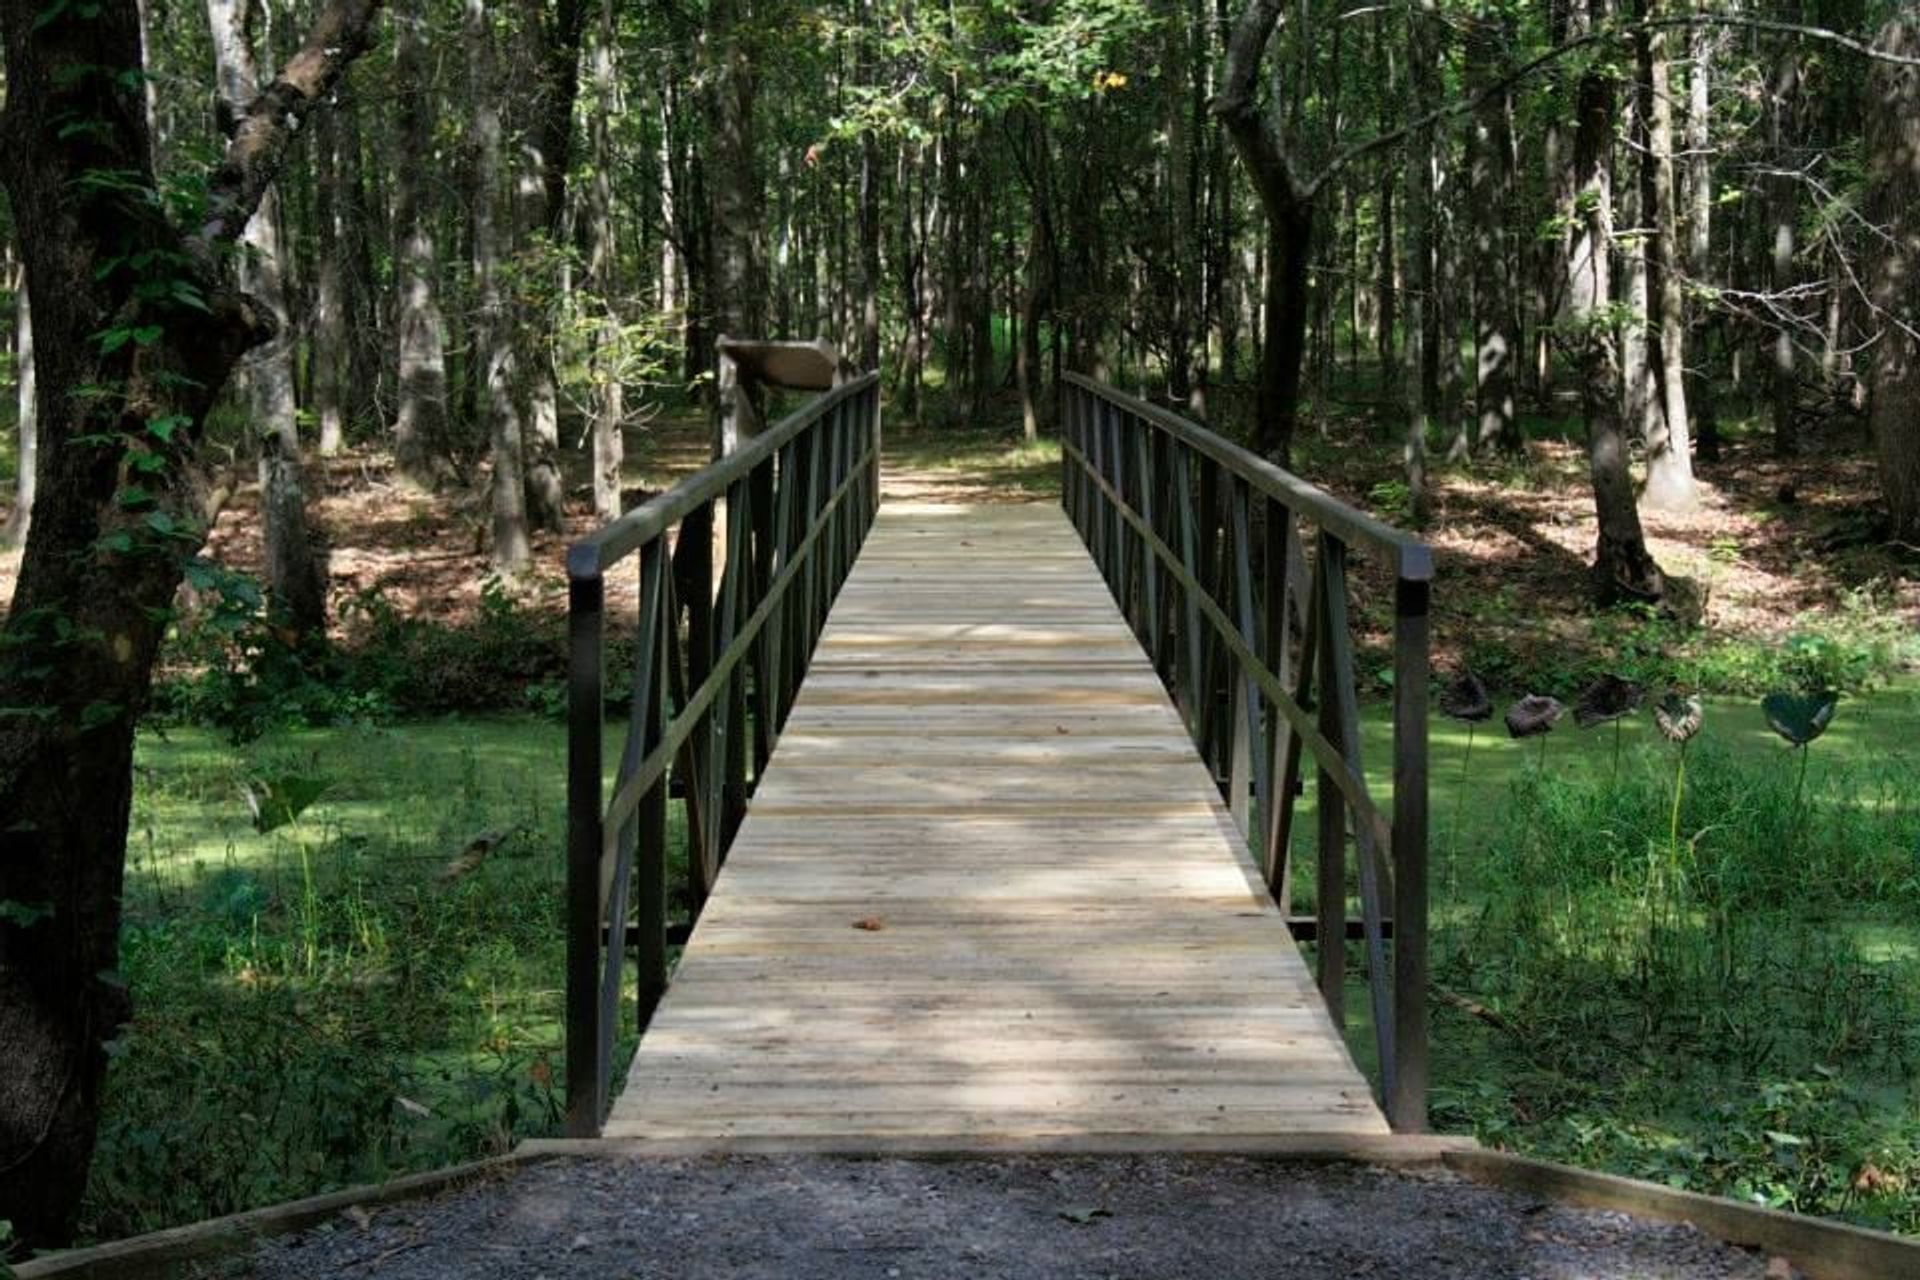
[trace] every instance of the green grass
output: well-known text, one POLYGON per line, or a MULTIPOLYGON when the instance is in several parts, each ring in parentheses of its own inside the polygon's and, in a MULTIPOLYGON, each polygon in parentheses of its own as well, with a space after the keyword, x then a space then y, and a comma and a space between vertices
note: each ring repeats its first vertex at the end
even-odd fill
MULTIPOLYGON (((1643 715, 1624 723, 1617 767, 1611 726, 1583 732, 1567 721, 1540 745, 1509 742, 1496 721, 1478 732, 1467 772, 1465 727, 1436 719, 1433 737, 1433 968, 1439 986, 1492 1012, 1487 1018, 1435 1001, 1433 1111, 1436 1125, 1539 1156, 1909 1232, 1920 1225, 1920 990, 1920 686, 1908 679, 1881 693, 1844 701, 1832 729, 1813 746, 1803 806, 1795 806, 1797 761, 1748 700, 1710 700, 1703 733, 1691 744, 1676 843, 1671 826, 1675 754, 1643 715)), ((1375 1058, 1363 987, 1349 992, 1350 1044, 1365 1065, 1375 1058)), ((1386 789, 1387 731, 1377 707, 1367 723, 1375 786, 1386 789)), ((1310 836, 1296 854, 1311 863, 1310 836)))
MULTIPOLYGON (((109 1238, 503 1150, 520 1137, 553 1131, 561 1106, 564 730, 549 721, 522 718, 276 732, 240 748, 205 730, 141 735, 127 877, 123 968, 134 995, 135 1021, 114 1047, 100 1148, 83 1216, 87 1236, 109 1238), (294 822, 260 835, 242 793, 250 780, 293 776, 325 780, 328 790, 294 822), (477 866, 453 875, 449 866, 482 834, 505 836, 477 866)), ((618 760, 616 731, 609 730, 608 759, 618 760)))
POLYGON ((960 427, 919 427, 891 431, 884 441, 886 469, 914 472, 1004 500, 1015 496, 1039 500, 1060 495, 1060 442, 1052 437, 1028 442, 1002 428, 960 427))

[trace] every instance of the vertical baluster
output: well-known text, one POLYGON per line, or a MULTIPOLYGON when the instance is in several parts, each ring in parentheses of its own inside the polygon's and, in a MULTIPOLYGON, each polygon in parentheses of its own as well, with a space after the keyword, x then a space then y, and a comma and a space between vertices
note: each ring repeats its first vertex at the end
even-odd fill
MULTIPOLYGON (((682 698, 690 699, 704 684, 713 660, 713 548, 714 504, 711 498, 691 511, 682 523, 674 551, 675 592, 687 610, 686 670, 682 698)), ((717 806, 708 803, 718 762, 711 752, 711 739, 702 727, 688 735, 685 762, 690 889, 696 917, 710 892, 719 866, 719 831, 717 806)))
MULTIPOLYGON (((1197 743, 1201 742, 1205 720, 1202 710, 1205 694, 1203 679, 1205 641, 1202 633, 1198 594, 1192 586, 1182 584, 1185 620, 1183 649, 1186 656, 1183 674, 1187 718, 1190 734, 1197 743)), ((1182 565, 1192 583, 1201 581, 1200 559, 1195 501, 1190 462, 1191 449, 1183 442, 1175 442, 1175 482, 1182 565)))
MULTIPOLYGON (((1198 720, 1195 740, 1212 777, 1222 776, 1220 696, 1226 685, 1218 676, 1220 664, 1218 638, 1210 625, 1201 634, 1196 704, 1198 720)), ((1199 475, 1198 496, 1195 508, 1196 549, 1195 566, 1202 593, 1217 604, 1220 597, 1217 563, 1217 524, 1220 499, 1218 464, 1205 455, 1195 454, 1199 475)))
POLYGON ((590 572, 569 575, 568 865, 567 1016, 567 1132, 576 1138, 599 1135, 607 1086, 597 1051, 600 1038, 599 974, 601 951, 600 867, 602 850, 602 718, 604 701, 603 624, 604 583, 596 563, 590 572))
MULTIPOLYGON (((791 610, 787 606, 792 587, 790 582, 774 602, 763 628, 768 647, 763 669, 770 684, 774 739, 783 731, 791 709, 793 689, 789 676, 790 647, 788 640, 791 610)), ((777 453, 775 478, 773 573, 776 577, 784 576, 792 560, 793 536, 793 513, 797 443, 790 440, 777 453)))
POLYGON ((1108 428, 1110 409, 1104 400, 1096 399, 1090 426, 1096 449, 1096 476, 1101 484, 1098 558, 1104 578, 1111 592, 1115 591, 1115 562, 1113 554, 1113 527, 1117 518, 1112 488, 1111 443, 1108 428))
MULTIPOLYGON (((1292 887, 1292 866, 1289 858, 1296 798, 1300 791, 1301 763, 1304 743, 1288 724, 1281 731, 1280 747, 1284 761, 1275 782, 1277 818, 1266 865, 1268 881, 1283 911, 1291 911, 1292 887)), ((1307 616, 1299 653, 1295 657, 1293 690, 1295 703, 1304 709, 1311 704, 1322 617, 1318 562, 1307 585, 1307 616)), ((1285 539, 1292 540, 1299 536, 1290 510, 1285 515, 1285 539)), ((1291 554, 1284 553, 1287 563, 1291 564, 1291 554)))
POLYGON ((882 500, 882 470, 881 466, 882 434, 882 410, 879 387, 877 382, 862 394, 866 408, 867 438, 866 445, 871 453, 871 472, 869 480, 869 506, 867 514, 868 528, 877 516, 882 500))
MULTIPOLYGON (((776 455, 771 455, 753 470, 748 488, 751 553, 750 591, 743 607, 743 616, 750 616, 767 598, 774 570, 775 478, 776 455)), ((752 769, 755 786, 765 769, 772 750, 776 728, 770 663, 773 635, 772 618, 765 620, 742 663, 749 666, 752 731, 752 769)))
MULTIPOLYGON (((636 958, 638 1027, 644 1031, 667 984, 666 952, 669 773, 664 769, 642 797, 636 814, 637 883, 635 909, 639 935, 636 958)), ((642 737, 638 758, 643 761, 663 744, 667 725, 666 685, 672 645, 666 586, 667 571, 664 539, 656 539, 642 549, 639 642, 636 653, 634 725, 642 737)))
POLYGON ((1394 724, 1395 746, 1393 813, 1395 1040, 1398 1050, 1398 1071, 1386 1094, 1388 1117, 1396 1130, 1417 1132, 1426 1130, 1429 1053, 1427 1012, 1428 848, 1428 763, 1429 579, 1407 576, 1405 564, 1396 585, 1394 724))
MULTIPOLYGON (((1318 821, 1316 970, 1322 997, 1336 1026, 1344 1029, 1345 928, 1347 911, 1345 881, 1346 805, 1324 761, 1317 770, 1316 803, 1318 821)), ((1322 535, 1319 542, 1315 576, 1318 659, 1318 726, 1322 735, 1337 745, 1339 731, 1336 690, 1328 609, 1327 552, 1338 544, 1322 535)))
MULTIPOLYGON (((708 723, 718 768, 714 772, 714 797, 719 815, 717 850, 722 863, 745 812, 746 749, 744 667, 737 661, 725 674, 720 692, 709 710, 708 723)), ((719 624, 712 653, 716 665, 737 636, 742 617, 750 556, 748 532, 751 515, 751 499, 746 479, 736 480, 727 490, 726 547, 719 602, 719 624)))
MULTIPOLYGON (((819 633, 819 598, 824 580, 821 569, 824 559, 824 537, 815 535, 806 552, 806 562, 802 571, 804 636, 796 651, 799 666, 796 687, 804 680, 819 633)), ((805 430, 808 444, 806 518, 805 532, 812 535, 818 526, 824 500, 823 483, 825 472, 825 427, 823 421, 817 421, 805 430)))
MULTIPOLYGON (((1232 541, 1234 545, 1235 592, 1238 608, 1238 624, 1243 643, 1257 656, 1262 653, 1251 574, 1250 487, 1245 479, 1235 475, 1229 491, 1232 541)), ((1251 763, 1254 805, 1260 825, 1270 824, 1274 812, 1272 788, 1272 760, 1263 726, 1266 713, 1264 698, 1250 671, 1242 671, 1240 695, 1244 710, 1244 731, 1251 763)), ((1250 833, 1258 829, 1250 822, 1246 829, 1250 833)))
POLYGON ((1163 649, 1159 632, 1161 571, 1148 531, 1157 537, 1156 508, 1154 500, 1155 476, 1150 466, 1151 435, 1155 434, 1149 423, 1136 422, 1134 442, 1135 472, 1138 478, 1136 499, 1144 526, 1139 538, 1138 556, 1140 561, 1143 595, 1142 640, 1154 665, 1159 666, 1163 649))
MULTIPOLYGON (((1323 530, 1320 539, 1325 637, 1324 668, 1328 674, 1322 697, 1331 695, 1333 720, 1337 733, 1328 735, 1354 775, 1364 778, 1347 601, 1345 545, 1323 530)), ((1390 1096, 1398 1077, 1391 994, 1382 924, 1384 888, 1390 882, 1383 856, 1370 824, 1356 813, 1352 825, 1362 909, 1362 920, 1368 963, 1368 984, 1386 1096, 1390 1096)))

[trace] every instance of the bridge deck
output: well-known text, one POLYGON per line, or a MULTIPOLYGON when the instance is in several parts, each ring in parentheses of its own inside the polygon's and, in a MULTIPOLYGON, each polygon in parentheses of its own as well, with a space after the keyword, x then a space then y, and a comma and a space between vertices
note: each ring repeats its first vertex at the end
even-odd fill
POLYGON ((848 1144, 925 1140, 934 1146, 1044 1139, 1387 1133, 1387 1126, 1323 1007, 1283 921, 1261 885, 1173 707, 1062 512, 1052 506, 885 506, 833 612, 787 729, 605 1129, 606 1137, 848 1144))

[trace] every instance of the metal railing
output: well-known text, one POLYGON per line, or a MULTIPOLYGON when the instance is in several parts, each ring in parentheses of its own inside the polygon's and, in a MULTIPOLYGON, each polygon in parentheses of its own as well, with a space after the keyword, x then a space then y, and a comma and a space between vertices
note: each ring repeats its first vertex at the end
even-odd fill
POLYGON ((827 614, 878 509, 879 375, 872 373, 821 395, 733 452, 570 547, 566 1035, 567 1133, 578 1138, 598 1135, 606 1113, 626 949, 636 951, 638 1023, 643 1030, 668 984, 669 805, 683 804, 687 839, 687 901, 697 918, 797 694, 827 614), (604 797, 602 745, 606 705, 605 578, 629 558, 637 561, 639 589, 628 727, 610 800, 604 797), (725 532, 716 549, 716 509, 725 532))
POLYGON ((1346 940, 1352 923, 1363 942, 1386 1114, 1396 1131, 1423 1131, 1427 1121, 1428 611, 1433 564, 1430 548, 1198 425, 1082 376, 1067 375, 1063 392, 1063 503, 1174 699, 1244 832, 1283 914, 1292 911, 1292 822, 1306 751, 1317 771, 1316 912, 1295 931, 1315 939, 1317 985, 1337 1026, 1345 1027, 1346 940), (1393 786, 1390 818, 1369 791, 1362 762, 1348 575, 1349 552, 1374 557, 1393 574, 1393 786), (1359 919, 1348 919, 1350 896, 1359 899, 1359 919), (1348 832, 1357 857, 1347 864, 1348 832))

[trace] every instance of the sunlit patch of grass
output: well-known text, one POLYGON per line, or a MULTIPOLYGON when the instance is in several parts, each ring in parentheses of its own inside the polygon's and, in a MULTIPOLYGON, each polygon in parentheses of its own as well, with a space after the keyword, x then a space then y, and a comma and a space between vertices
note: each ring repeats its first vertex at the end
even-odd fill
MULTIPOLYGON (((565 729, 544 719, 448 720, 397 726, 273 732, 244 747, 197 729, 144 734, 138 744, 122 964, 135 1000, 135 1021, 115 1044, 99 1153, 84 1215, 88 1233, 114 1237, 503 1150, 520 1137, 553 1131, 561 1099, 565 729), (294 773, 326 781, 327 791, 293 822, 261 835, 240 792, 246 779, 294 773), (483 834, 497 842, 470 866, 459 857, 483 834)), ((669 851, 678 881, 685 839, 675 806, 669 851)), ((623 1041, 632 1040, 632 1000, 623 1001, 623 1041)), ((609 729, 606 758, 618 760, 619 729, 609 729)))
POLYGON ((884 439, 885 469, 890 473, 912 473, 959 485, 979 496, 1038 500, 1059 495, 1061 448, 1056 438, 1046 437, 1029 441, 999 429, 925 427, 891 431, 884 439))

